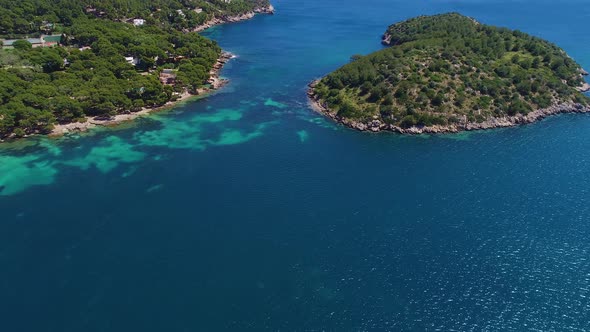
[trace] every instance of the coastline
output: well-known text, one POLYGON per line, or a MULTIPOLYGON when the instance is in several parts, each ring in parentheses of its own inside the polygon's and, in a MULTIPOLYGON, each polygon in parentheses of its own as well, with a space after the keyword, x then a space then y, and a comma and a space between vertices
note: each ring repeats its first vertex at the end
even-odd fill
POLYGON ((264 7, 259 7, 249 12, 243 14, 231 16, 226 16, 218 18, 214 18, 204 23, 193 28, 192 32, 200 32, 207 29, 218 25, 231 23, 235 23, 253 18, 257 14, 268 14, 273 15, 275 11, 274 7, 271 5, 264 7))
POLYGON ((228 61, 236 57, 236 55, 223 51, 210 72, 210 76, 208 80, 210 87, 197 89, 196 93, 191 93, 186 90, 179 94, 177 99, 167 102, 166 104, 154 107, 145 107, 136 112, 129 111, 126 113, 116 115, 109 118, 90 117, 86 117, 84 122, 74 122, 63 124, 56 124, 53 129, 48 135, 52 137, 61 136, 74 132, 84 132, 89 130, 98 126, 114 126, 124 122, 130 121, 142 116, 168 109, 194 98, 204 97, 218 90, 227 84, 228 80, 220 78, 219 74, 221 70, 228 61))
MULTIPOLYGON (((135 112, 129 112, 122 114, 118 114, 108 119, 93 117, 86 117, 86 122, 76 122, 64 124, 56 124, 53 129, 48 135, 54 137, 63 135, 74 132, 82 132, 87 131, 98 126, 114 126, 121 123, 133 120, 139 117, 155 112, 169 109, 181 103, 197 97, 203 97, 221 88, 226 85, 228 81, 219 77, 219 73, 225 64, 230 60, 236 56, 228 52, 222 51, 221 55, 210 72, 209 82, 212 87, 198 89, 196 94, 192 94, 185 90, 176 100, 170 101, 163 105, 155 107, 143 108, 139 111, 135 112)), ((252 11, 239 15, 214 18, 194 28, 191 32, 200 32, 217 25, 238 22, 251 19, 257 14, 274 14, 275 8, 271 5, 257 8, 252 11)))
MULTIPOLYGON (((199 88, 195 93, 185 90, 179 94, 175 100, 170 101, 163 105, 152 107, 145 107, 138 111, 134 112, 130 111, 107 118, 86 116, 83 122, 75 122, 60 124, 55 124, 50 133, 41 133, 39 132, 24 136, 19 138, 24 138, 39 135, 43 135, 51 137, 59 137, 71 133, 80 132, 84 132, 100 126, 115 126, 122 123, 131 121, 138 118, 152 113, 169 109, 189 100, 205 97, 220 89, 226 85, 229 81, 219 76, 220 71, 228 61, 236 57, 234 54, 223 51, 211 70, 208 82, 210 86, 206 88, 199 88)), ((268 6, 256 8, 249 12, 239 15, 215 18, 204 23, 187 32, 199 32, 217 25, 239 22, 253 18, 256 14, 274 14, 275 9, 270 3, 268 6)), ((18 138, 13 136, 0 138, 0 143, 13 140, 18 138)))
POLYGON ((411 135, 430 134, 458 133, 464 131, 486 130, 490 129, 512 127, 533 123, 541 120, 549 116, 568 113, 590 113, 590 107, 571 102, 556 104, 544 109, 540 109, 530 112, 526 115, 520 114, 513 116, 507 116, 499 118, 492 118, 480 123, 466 121, 462 123, 448 125, 416 126, 405 128, 385 123, 377 119, 366 122, 339 117, 336 112, 332 112, 327 106, 317 99, 313 90, 318 80, 309 83, 307 93, 310 105, 312 109, 321 114, 330 118, 336 122, 352 129, 365 132, 380 132, 385 131, 411 135))

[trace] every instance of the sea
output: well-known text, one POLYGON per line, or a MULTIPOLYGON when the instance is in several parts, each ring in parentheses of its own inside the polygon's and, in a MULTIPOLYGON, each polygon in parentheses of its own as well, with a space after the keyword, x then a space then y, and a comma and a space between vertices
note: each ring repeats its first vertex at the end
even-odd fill
POLYGON ((306 95, 307 84, 347 63, 353 54, 368 54, 382 48, 380 37, 389 25, 419 15, 458 12, 488 24, 517 29, 556 43, 584 67, 590 69, 590 6, 587 0, 333 0, 313 1, 273 0, 276 15, 258 15, 252 20, 212 28, 202 33, 236 55, 221 72, 231 83, 216 94, 126 124, 58 138, 37 137, 0 145, 0 332, 197 331, 590 331, 590 115, 560 115, 527 126, 456 134, 407 136, 391 133, 361 133, 336 124, 310 109, 306 95))

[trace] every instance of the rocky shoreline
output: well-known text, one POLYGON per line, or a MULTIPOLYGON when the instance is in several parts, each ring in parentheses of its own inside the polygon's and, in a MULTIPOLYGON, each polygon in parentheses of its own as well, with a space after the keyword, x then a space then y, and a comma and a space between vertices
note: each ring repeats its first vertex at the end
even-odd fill
POLYGON ((317 80, 309 84, 308 95, 311 107, 316 111, 328 117, 341 124, 353 129, 361 131, 376 132, 386 131, 412 135, 427 134, 457 133, 463 131, 485 130, 489 129, 511 127, 532 123, 553 115, 568 113, 586 113, 590 112, 590 107, 571 102, 557 104, 544 109, 539 109, 531 112, 525 115, 520 114, 513 116, 507 116, 499 118, 491 118, 480 123, 467 121, 460 123, 448 125, 416 126, 405 128, 385 123, 378 119, 374 119, 367 122, 353 120, 345 118, 339 117, 336 112, 332 112, 326 105, 317 99, 313 90, 317 82, 317 80))
POLYGON ((234 23, 242 21, 251 19, 257 14, 274 14, 275 10, 273 6, 269 5, 270 6, 256 8, 252 11, 240 15, 230 16, 225 16, 217 18, 217 17, 210 20, 196 27, 191 31, 195 32, 200 32, 207 29, 217 25, 230 23, 234 23))
POLYGON ((182 102, 190 99, 196 97, 204 96, 221 88, 228 83, 228 80, 220 78, 219 74, 224 65, 230 60, 236 57, 233 53, 223 52, 210 72, 210 77, 208 81, 211 87, 198 89, 194 94, 186 90, 178 96, 178 98, 163 105, 155 107, 146 107, 136 112, 129 112, 113 116, 109 118, 95 117, 86 117, 86 121, 55 125, 49 136, 60 136, 74 132, 83 132, 98 126, 113 126, 125 122, 133 120, 137 118, 151 113, 168 109, 177 105, 182 102))

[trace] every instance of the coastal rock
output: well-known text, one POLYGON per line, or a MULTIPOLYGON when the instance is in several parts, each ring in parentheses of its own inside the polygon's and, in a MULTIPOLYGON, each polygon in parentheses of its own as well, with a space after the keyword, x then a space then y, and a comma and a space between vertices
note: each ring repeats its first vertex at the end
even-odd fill
POLYGON ((391 45, 391 40, 392 36, 390 34, 386 33, 382 36, 382 44, 385 45, 389 45, 387 46, 391 45))
POLYGON ((274 7, 270 4, 269 6, 259 7, 250 12, 245 13, 240 15, 230 16, 217 17, 210 20, 200 25, 195 27, 192 31, 199 32, 207 29, 217 25, 228 23, 235 23, 253 18, 257 14, 266 14, 273 15, 275 11, 274 7))
POLYGON ((368 125, 368 127, 371 131, 376 132, 380 131, 381 130, 385 127, 383 123, 381 121, 377 120, 372 120, 368 125))
POLYGON ((256 13, 268 14, 273 15, 275 11, 275 9, 273 5, 268 5, 270 6, 257 8, 253 11, 256 13))

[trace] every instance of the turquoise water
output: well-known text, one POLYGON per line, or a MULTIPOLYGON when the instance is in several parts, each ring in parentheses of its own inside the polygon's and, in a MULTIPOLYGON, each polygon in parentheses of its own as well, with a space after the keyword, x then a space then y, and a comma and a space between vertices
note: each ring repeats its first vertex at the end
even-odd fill
POLYGON ((219 94, 116 128, 60 139, 32 139, 0 147, 0 331, 481 331, 590 331, 590 117, 585 115, 558 116, 524 127, 455 135, 407 137, 391 134, 362 134, 335 125, 309 110, 305 95, 306 84, 347 62, 351 54, 365 54, 380 48, 380 35, 388 24, 419 14, 459 11, 486 23, 513 27, 550 40, 563 47, 586 68, 590 68, 590 10, 585 1, 396 1, 392 0, 299 2, 276 0, 277 14, 207 31, 222 47, 239 55, 222 72, 232 83, 219 94))

